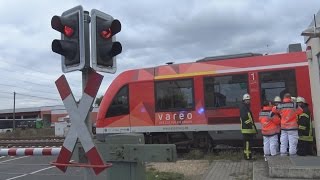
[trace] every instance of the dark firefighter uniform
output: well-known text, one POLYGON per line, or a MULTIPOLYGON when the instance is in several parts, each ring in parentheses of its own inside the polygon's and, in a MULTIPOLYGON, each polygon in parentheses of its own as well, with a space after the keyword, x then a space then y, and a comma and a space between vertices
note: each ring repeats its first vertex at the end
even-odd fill
POLYGON ((249 105, 244 103, 240 106, 240 114, 241 128, 241 132, 243 136, 244 146, 244 157, 247 161, 248 160, 252 159, 252 155, 251 148, 254 137, 257 133, 257 130, 255 124, 253 120, 251 110, 250 112, 249 105))
POLYGON ((303 109, 303 113, 298 116, 298 123, 299 127, 298 132, 299 137, 298 144, 298 149, 297 154, 301 156, 309 155, 313 155, 312 151, 313 139, 313 130, 311 118, 310 111, 307 104, 305 103, 300 107, 303 109))

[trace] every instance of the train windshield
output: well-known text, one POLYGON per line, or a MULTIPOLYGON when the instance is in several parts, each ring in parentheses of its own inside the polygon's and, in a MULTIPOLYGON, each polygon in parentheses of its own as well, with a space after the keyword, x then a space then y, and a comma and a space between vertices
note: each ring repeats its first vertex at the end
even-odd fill
POLYGON ((112 117, 116 116, 129 114, 129 108, 128 95, 129 97, 128 85, 124 86, 118 91, 118 92, 113 99, 111 104, 109 107, 108 111, 106 115, 106 117, 112 117))

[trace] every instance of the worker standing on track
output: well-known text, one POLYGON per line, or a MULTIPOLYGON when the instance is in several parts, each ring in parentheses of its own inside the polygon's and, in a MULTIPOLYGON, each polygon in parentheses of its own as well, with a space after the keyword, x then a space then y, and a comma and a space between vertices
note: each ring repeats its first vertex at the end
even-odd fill
POLYGON ((301 156, 312 155, 313 155, 312 151, 313 139, 313 130, 311 118, 311 114, 309 108, 308 109, 308 104, 303 97, 297 97, 297 102, 299 106, 303 109, 303 113, 298 116, 298 122, 299 128, 298 132, 299 136, 298 145, 298 149, 297 154, 301 156))
POLYGON ((284 96, 283 102, 274 108, 273 107, 273 112, 276 113, 280 114, 281 118, 281 124, 280 151, 281 155, 284 156, 288 154, 287 149, 289 143, 289 154, 292 156, 296 155, 297 151, 297 145, 299 136, 298 135, 298 125, 297 120, 298 122, 297 116, 301 114, 302 114, 303 110, 299 107, 297 107, 296 103, 291 101, 291 95, 287 92, 284 96))
POLYGON ((264 147, 263 145, 264 155, 265 157, 270 156, 274 156, 278 154, 278 133, 280 129, 280 118, 276 114, 272 112, 272 104, 267 101, 263 102, 263 106, 262 110, 259 114, 259 120, 261 123, 261 130, 263 137, 263 141, 264 147))
POLYGON ((250 99, 251 99, 249 94, 244 94, 243 97, 243 102, 240 107, 240 116, 241 128, 241 132, 243 136, 244 146, 244 158, 247 160, 251 160, 252 158, 252 154, 251 149, 252 143, 254 138, 257 133, 257 130, 255 124, 253 120, 251 111, 250 110, 250 99))

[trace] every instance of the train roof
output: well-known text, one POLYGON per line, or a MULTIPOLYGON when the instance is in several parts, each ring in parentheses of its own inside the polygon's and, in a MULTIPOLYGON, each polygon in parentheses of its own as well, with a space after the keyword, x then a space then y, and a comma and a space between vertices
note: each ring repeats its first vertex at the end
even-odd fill
POLYGON ((160 79, 191 76, 217 74, 237 72, 246 71, 252 71, 262 69, 272 69, 289 67, 302 66, 307 66, 307 60, 305 52, 292 52, 288 53, 269 55, 264 55, 251 53, 232 55, 224 56, 208 57, 198 61, 189 63, 178 64, 174 64, 159 66, 154 68, 154 79, 160 79))
POLYGON ((278 54, 268 55, 261 55, 252 53, 251 56, 245 56, 234 58, 234 57, 219 59, 212 58, 215 60, 213 60, 209 57, 199 61, 186 63, 176 64, 172 64, 164 65, 148 68, 130 70, 123 72, 118 76, 115 79, 113 83, 115 83, 119 85, 137 81, 160 80, 164 79, 179 78, 189 77, 201 75, 214 75, 223 74, 244 72, 268 69, 277 69, 294 67, 301 66, 307 66, 308 64, 305 51, 298 52, 294 52, 278 54))

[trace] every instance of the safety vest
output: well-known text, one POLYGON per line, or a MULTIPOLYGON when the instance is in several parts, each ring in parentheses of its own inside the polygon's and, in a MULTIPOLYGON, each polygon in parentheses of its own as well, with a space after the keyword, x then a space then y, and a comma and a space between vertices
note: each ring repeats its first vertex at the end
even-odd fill
POLYGON ((298 130, 298 125, 297 121, 298 121, 297 116, 301 114, 302 114, 303 110, 299 107, 296 106, 296 103, 292 102, 290 98, 284 98, 283 103, 280 104, 273 109, 275 113, 279 113, 281 117, 281 129, 284 130, 298 130))
POLYGON ((280 131, 280 125, 279 127, 280 122, 280 118, 270 110, 272 110, 272 107, 268 106, 264 106, 262 110, 259 114, 259 120, 261 124, 262 130, 261 128, 262 134, 262 135, 267 136, 271 136, 279 133, 280 131))
POLYGON ((249 109, 246 105, 242 104, 242 106, 240 108, 240 115, 241 129, 241 133, 244 134, 256 134, 257 132, 257 130, 253 120, 251 111, 249 109))
POLYGON ((305 110, 304 108, 304 112, 300 115, 299 116, 299 121, 298 119, 299 127, 299 131, 298 129, 299 136, 299 140, 303 141, 307 141, 312 142, 313 140, 313 128, 311 119, 309 110, 305 110))

